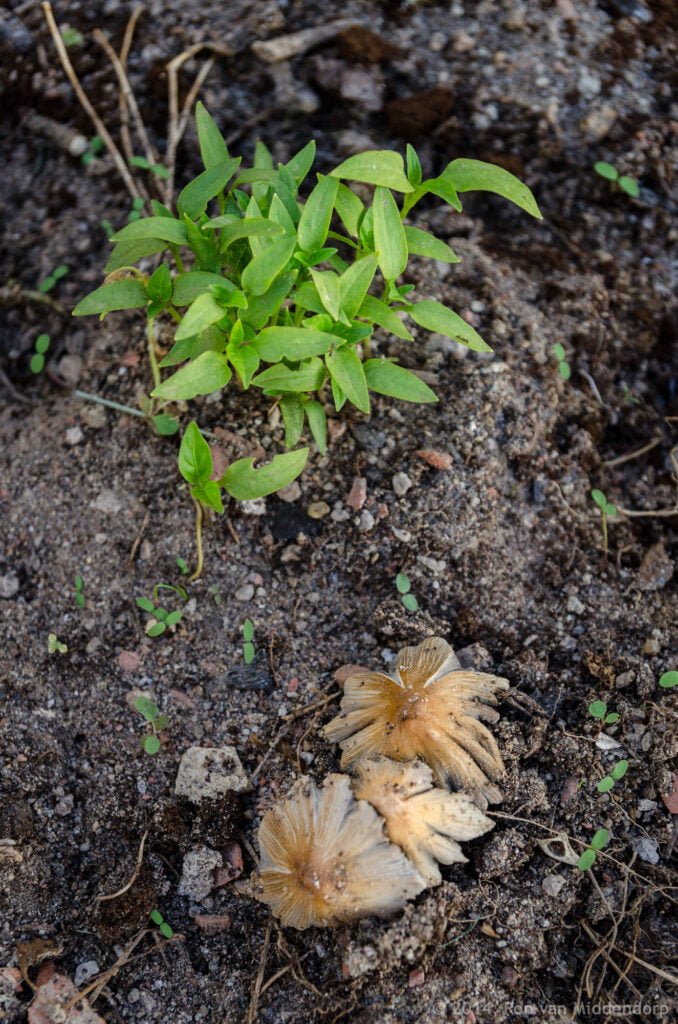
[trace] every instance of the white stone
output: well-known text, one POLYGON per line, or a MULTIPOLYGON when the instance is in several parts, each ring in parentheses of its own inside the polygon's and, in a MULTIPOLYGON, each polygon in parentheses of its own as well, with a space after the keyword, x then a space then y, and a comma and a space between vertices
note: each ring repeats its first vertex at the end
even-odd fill
POLYGON ((398 472, 392 478, 392 488, 397 497, 403 497, 412 486, 412 481, 407 474, 403 472, 398 472))
POLYGON ((79 963, 75 969, 74 978, 74 983, 78 988, 93 978, 98 974, 100 969, 96 960, 90 960, 79 963))
POLYGON ((183 861, 181 878, 178 887, 179 895, 186 896, 199 901, 208 896, 214 886, 214 870, 223 866, 223 859, 220 853, 208 847, 199 847, 188 852, 185 856, 183 861))
POLYGON ((175 784, 175 794, 184 797, 198 804, 204 800, 219 798, 229 792, 242 793, 252 788, 234 747, 230 746, 215 748, 193 746, 183 754, 179 767, 175 784))
POLYGON ((248 582, 236 590, 235 595, 236 600, 243 602, 248 602, 254 597, 255 589, 253 585, 248 582))

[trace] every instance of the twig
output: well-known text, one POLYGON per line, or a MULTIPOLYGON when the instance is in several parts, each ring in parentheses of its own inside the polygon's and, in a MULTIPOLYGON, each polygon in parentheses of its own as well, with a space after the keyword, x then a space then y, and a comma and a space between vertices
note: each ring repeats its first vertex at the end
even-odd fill
POLYGON ((136 536, 130 551, 129 559, 128 560, 130 564, 133 564, 139 547, 144 534, 150 520, 150 512, 146 511, 141 527, 136 536))
POLYGON ((47 305, 61 316, 70 317, 69 311, 50 295, 33 290, 22 288, 19 282, 13 279, 9 279, 6 284, 0 288, 0 306, 20 305, 21 301, 36 305, 47 305))
POLYGON ((193 582, 201 576, 204 565, 204 556, 202 538, 202 529, 204 516, 202 505, 199 501, 193 499, 195 507, 195 527, 196 549, 197 553, 196 562, 196 568, 186 582, 193 582))
MULTIPOLYGON (((126 25, 119 57, 121 67, 126 76, 127 68, 127 63, 137 22, 144 9, 140 4, 132 12, 126 25)), ((129 129, 129 109, 122 90, 119 94, 120 133, 125 151, 128 155, 133 153, 133 149, 129 129)))
POLYGON ((81 105, 90 118, 98 134, 102 139, 113 160, 120 175, 128 191, 133 199, 143 198, 136 183, 131 175, 120 151, 86 94, 73 68, 60 32, 55 20, 50 3, 45 0, 41 5, 60 60, 63 68, 81 105))
POLYGON ((78 390, 73 391, 74 397, 80 399, 92 402, 138 418, 145 418, 145 414, 141 410, 95 395, 78 390))
POLYGON ((607 460, 603 461, 603 465, 610 468, 624 464, 626 462, 631 461, 639 457, 648 452, 661 443, 662 437, 657 437, 640 448, 626 454, 607 460))
POLYGON ((101 902, 113 900, 119 897, 129 890, 136 880, 142 865, 145 844, 148 836, 148 829, 146 829, 142 837, 138 852, 134 869, 129 881, 121 888, 111 894, 101 896, 97 899, 101 902))
POLYGON ((261 954, 261 960, 253 988, 247 1018, 247 1024, 253 1024, 257 1018, 257 1010, 266 964, 272 928, 272 919, 269 919, 264 939, 263 948, 261 954))
POLYGON ((605 403, 601 396, 595 381, 591 374, 580 367, 578 367, 578 371, 586 380, 589 384, 594 395, 594 396, 601 406, 605 407, 605 403))

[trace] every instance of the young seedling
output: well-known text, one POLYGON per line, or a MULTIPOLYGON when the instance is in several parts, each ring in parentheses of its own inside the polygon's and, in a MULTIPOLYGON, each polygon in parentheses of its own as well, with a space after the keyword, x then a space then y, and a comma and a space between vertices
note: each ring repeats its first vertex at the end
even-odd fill
POLYGON ((640 191, 638 183, 634 178, 624 175, 620 176, 618 170, 610 163, 603 161, 598 161, 593 166, 594 171, 601 177, 614 183, 624 192, 632 198, 638 198, 640 191))
POLYGON ((602 728, 603 725, 610 725, 618 722, 620 717, 618 713, 614 712, 607 713, 607 704, 601 700, 595 700, 588 707, 589 714, 595 719, 599 720, 602 728))
POLYGON ((558 370, 561 376, 565 380, 569 380, 571 376, 571 368, 569 362, 567 361, 565 349, 559 342, 553 346, 552 351, 558 362, 558 370))
POLYGON ((52 654, 56 653, 63 654, 67 653, 68 649, 67 645, 59 641, 56 634, 50 633, 48 636, 48 653, 52 654))
MULTIPOLYGON (((103 139, 98 135, 94 135, 89 141, 88 148, 82 155, 80 159, 83 166, 89 166, 103 150, 104 146, 103 139)), ((110 233, 107 233, 107 237, 110 237, 114 230, 110 222, 106 222, 111 228, 110 233)))
POLYGON ((128 224, 130 224, 141 219, 144 206, 144 199, 140 197, 137 197, 133 199, 131 208, 128 214, 127 219, 128 224))
MULTIPOLYGON (((434 300, 413 298, 413 285, 399 283, 412 256, 456 263, 459 259, 444 241, 405 222, 416 204, 430 195, 461 210, 460 193, 475 190, 495 192, 538 219, 542 216, 530 190, 506 170, 483 161, 453 159, 437 177, 425 178, 416 151, 408 145, 406 162, 397 152, 378 150, 352 156, 328 173, 307 179, 316 155, 313 141, 276 169, 269 149, 258 143, 252 168, 242 169, 240 159, 231 156, 217 124, 200 102, 196 109, 198 143, 205 170, 179 192, 175 210, 153 200, 148 218, 135 208, 131 221, 116 234, 104 284, 77 304, 75 315, 104 315, 122 309, 143 309, 148 324, 149 358, 155 384, 150 396, 158 403, 185 401, 224 389, 234 376, 242 389, 257 388, 281 407, 287 447, 295 448, 306 424, 319 451, 327 450, 326 404, 340 410, 348 402, 365 415, 370 413, 370 392, 410 402, 435 403, 436 395, 421 378, 391 359, 369 357, 371 334, 379 327, 401 339, 414 340, 403 316, 423 329, 441 333, 478 352, 491 351, 487 342, 457 313, 434 300), (160 317, 174 321, 174 343, 169 352, 158 353, 153 322, 160 317), (133 266, 143 257, 166 253, 151 276, 133 266), (373 190, 369 199, 362 198, 348 185, 354 181, 373 190)), ((308 447, 278 456, 268 465, 255 470, 252 458, 234 461, 220 480, 212 480, 211 458, 192 423, 186 430, 179 457, 181 471, 200 507, 222 511, 221 489, 239 501, 266 496, 293 481, 305 467, 308 447)))
POLYGON ((69 48, 83 46, 84 42, 84 38, 81 32, 68 26, 66 26, 61 28, 61 33, 65 46, 69 48))
POLYGON ((136 598, 136 603, 139 608, 152 616, 146 624, 145 631, 148 636, 155 637, 162 635, 166 630, 177 625, 182 620, 182 612, 178 610, 169 611, 158 604, 158 593, 161 588, 176 592, 184 600, 188 600, 188 595, 184 588, 162 583, 158 583, 152 589, 152 599, 143 596, 136 598))
POLYGON ((587 849, 583 852, 578 861, 577 866, 581 871, 589 870, 595 864, 597 857, 597 853, 603 850, 609 841, 609 831, 603 828, 596 831, 587 849))
POLYGON ((162 164, 151 164, 144 156, 132 156, 129 161, 130 165, 144 170, 148 170, 161 180, 167 180, 169 176, 168 168, 162 164))
POLYGON ((678 671, 673 670, 665 673, 660 677, 658 685, 665 689, 671 689, 678 686, 678 671))
POLYGON ((38 284, 38 291, 42 293, 46 293, 50 291, 54 288, 58 281, 68 274, 70 267, 67 265, 59 265, 45 278, 38 284))
POLYGON ((162 914, 156 909, 154 909, 149 916, 153 924, 157 926, 163 937, 168 939, 173 937, 175 933, 169 924, 165 920, 162 914))
POLYGON ((30 361, 30 370, 37 375, 43 371, 45 363, 45 356, 50 346, 51 340, 50 335, 43 333, 36 338, 35 345, 35 350, 30 361))
POLYGON ((243 657, 245 664, 251 664, 255 656, 255 649, 253 641, 254 637, 254 626, 251 620, 247 618, 242 625, 243 647, 243 657))
POLYGON ((605 494, 600 490, 594 488, 591 492, 591 497, 600 510, 604 552, 608 552, 608 528, 607 526, 608 518, 616 516, 618 511, 616 506, 608 501, 605 494))
POLYGON ((599 793, 603 793, 610 792, 618 781, 624 777, 628 769, 628 760, 621 760, 614 765, 608 776, 603 777, 598 783, 596 787, 599 793))
POLYGON ((86 600, 84 590, 84 582, 82 576, 77 575, 74 579, 74 598, 77 606, 81 609, 85 609, 86 600))
POLYGON ((407 610, 413 612, 418 609, 418 602, 416 597, 411 592, 411 582, 408 576, 403 573, 399 573, 396 578, 396 587, 401 597, 401 602, 407 610))
POLYGON ((189 571, 188 565, 186 561, 181 557, 176 557, 176 564, 180 571, 182 575, 188 575, 189 571))
POLYGON ((141 745, 146 754, 155 755, 160 749, 161 743, 158 734, 168 727, 168 717, 161 714, 156 704, 148 698, 139 695, 134 702, 135 709, 143 716, 152 731, 141 738, 141 745))

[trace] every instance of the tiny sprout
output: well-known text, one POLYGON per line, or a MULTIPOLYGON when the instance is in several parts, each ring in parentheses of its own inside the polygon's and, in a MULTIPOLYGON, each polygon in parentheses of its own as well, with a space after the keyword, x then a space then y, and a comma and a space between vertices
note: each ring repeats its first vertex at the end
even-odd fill
POLYGON ((185 560, 181 557, 176 557, 176 564, 180 571, 182 575, 186 575, 190 572, 187 564, 185 560))
POLYGON ((558 371, 564 380, 569 380, 571 376, 571 368, 569 363, 566 358, 566 353, 564 348, 559 342, 553 346, 552 351, 558 362, 558 371))
POLYGON ((77 606, 81 609, 85 608, 86 601, 84 591, 84 582, 82 576, 76 575, 74 579, 74 598, 77 606))
POLYGON ((602 724, 613 724, 619 721, 619 714, 615 712, 607 713, 607 706, 605 702, 600 700, 596 700, 589 705, 588 711, 591 716, 602 721, 602 724))
POLYGON ((578 861, 577 866, 582 872, 588 870, 595 864, 597 857, 597 853, 604 849, 609 841, 609 831, 603 828, 596 831, 588 847, 581 856, 578 861))
POLYGON ((632 198, 638 198, 640 191, 638 183, 635 179, 629 176, 625 175, 620 176, 618 171, 614 165, 604 161, 599 161, 594 164, 594 170, 597 174, 605 179, 617 184, 620 189, 632 198))
POLYGON ((132 156, 129 161, 130 165, 145 170, 149 170, 157 177, 163 180, 167 180, 169 176, 168 168, 162 164, 152 164, 144 156, 132 156))
POLYGON ((35 345, 35 350, 30 361, 30 369, 35 374, 39 374, 43 370, 45 363, 45 355, 50 347, 51 339, 49 334, 42 333, 36 338, 35 345))
POLYGON ((140 197, 133 198, 132 207, 127 218, 127 222, 131 223, 141 218, 141 212, 144 206, 144 199, 140 197))
MULTIPOLYGON (((99 135, 94 135, 89 141, 88 147, 81 157, 81 162, 84 167, 88 166, 94 161, 96 157, 103 149, 104 145, 103 140, 99 135)), ((108 236, 114 233, 114 227, 108 222, 104 222, 110 226, 110 231, 106 231, 108 236)))
POLYGON ((166 938, 171 938, 174 936, 174 932, 170 925, 165 920, 162 914, 156 909, 155 909, 148 915, 153 924, 157 926, 161 934, 166 938))
POLYGON ((63 654, 67 653, 68 648, 66 644, 59 641, 55 633, 50 633, 48 636, 48 650, 49 654, 57 653, 63 654))
POLYGON ((594 488, 591 492, 591 497, 600 510, 603 541, 603 546, 606 553, 608 550, 608 537, 607 522, 608 518, 616 516, 618 511, 616 506, 607 500, 606 495, 600 490, 594 488))
POLYGON ((180 610, 169 611, 158 604, 158 590, 167 589, 175 592, 184 600, 188 600, 188 594, 182 587, 159 583, 152 588, 152 600, 144 596, 135 598, 137 607, 146 612, 153 617, 146 624, 145 631, 148 636, 155 637, 162 635, 166 630, 177 625, 182 620, 182 614, 180 610))
POLYGON ((399 573, 396 578, 396 587, 400 595, 403 606, 409 611, 415 611, 419 608, 417 598, 411 592, 411 582, 408 576, 403 573, 399 573))
POLYGON ((134 707, 144 718, 153 731, 141 738, 142 749, 148 754, 153 755, 157 754, 161 745, 158 733, 168 726, 168 717, 161 714, 156 704, 147 697, 139 696, 134 703, 134 707))
POLYGON ((624 777, 628 769, 628 760, 620 760, 612 769, 610 774, 601 779, 596 788, 601 793, 606 793, 613 789, 614 785, 624 777))
POLYGON ((38 284, 38 291, 42 293, 46 293, 50 291, 55 287, 56 283, 68 273, 71 268, 67 265, 59 265, 45 278, 38 284))
POLYGON ((247 618, 242 625, 243 645, 243 657, 245 664, 251 664, 255 656, 255 647, 253 642, 254 636, 254 626, 251 620, 247 618))
POLYGON ((81 47, 84 43, 84 38, 81 32, 66 25, 61 31, 63 41, 66 47, 81 47))
POLYGON ((676 687, 678 684, 678 671, 675 670, 664 673, 659 680, 659 686, 666 689, 670 689, 676 687))

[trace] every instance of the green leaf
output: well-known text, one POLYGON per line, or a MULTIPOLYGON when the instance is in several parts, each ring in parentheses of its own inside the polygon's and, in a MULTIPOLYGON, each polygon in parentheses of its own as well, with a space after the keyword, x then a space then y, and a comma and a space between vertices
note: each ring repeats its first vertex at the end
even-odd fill
POLYGON ((340 280, 338 275, 332 271, 319 271, 312 268, 310 272, 313 281, 315 285, 324 308, 330 315, 333 321, 338 321, 342 318, 341 309, 340 280))
POLYGON ((303 309, 319 314, 325 313, 325 308, 322 303, 315 285, 310 281, 306 281, 297 289, 292 297, 296 305, 303 309))
POLYGON ((161 239, 177 245, 187 245, 187 235, 186 226, 182 221, 164 216, 155 216, 137 220, 127 225, 113 235, 110 240, 116 243, 148 238, 161 239))
POLYGON ((277 193, 274 193, 269 210, 269 221, 279 225, 284 233, 290 235, 295 234, 296 230, 296 226, 294 222, 277 193))
POLYGON ((77 305, 73 311, 73 316, 81 316, 95 314, 105 314, 117 310, 141 308, 146 306, 148 302, 148 296, 142 283, 136 279, 128 278, 123 280, 115 281, 101 286, 83 298, 77 305))
POLYGON ((408 244, 398 208, 391 191, 378 185, 375 190, 373 204, 373 224, 375 248, 380 269, 387 280, 394 280, 406 269, 408 257, 408 244))
POLYGON ((616 181, 619 176, 617 169, 611 163, 603 161, 598 161, 593 166, 594 171, 600 176, 611 181, 616 181))
POLYGON ((249 387, 252 378, 259 368, 260 362, 260 358, 254 347, 251 343, 237 343, 232 338, 229 342, 226 352, 228 358, 230 362, 236 370, 245 389, 249 387))
POLYGON ((432 194, 442 199, 456 210, 461 211, 462 205, 456 190, 448 178, 441 176, 422 182, 421 186, 417 190, 418 195, 432 194))
POLYGON ((282 275, 276 279, 268 290, 260 296, 248 296, 248 308, 240 315, 243 322, 258 330, 265 326, 278 312, 282 303, 294 286, 298 272, 294 271, 282 275))
POLYGON ((251 642, 254 638, 254 625, 251 619, 248 618, 244 620, 242 627, 242 634, 244 641, 251 642))
POLYGON ((347 347, 342 347, 328 353, 325 358, 326 365, 333 380, 335 380, 350 402, 364 413, 369 414, 370 404, 368 390, 362 363, 354 349, 347 347))
POLYGON ((582 871, 589 870, 594 864, 596 860, 596 852, 592 849, 586 849, 580 857, 577 863, 577 867, 582 871))
POLYGON ((51 341, 50 335, 46 333, 42 333, 36 338, 34 347, 36 352, 44 355, 49 349, 51 341))
POLYGON ((557 343, 553 345, 552 350, 554 354, 558 360, 564 360, 566 357, 566 353, 564 348, 562 344, 557 343))
POLYGON ((410 593, 406 593, 401 599, 403 606, 409 611, 413 612, 417 610, 419 606, 416 597, 410 593))
POLYGON ((605 714, 604 723, 609 725, 614 724, 619 721, 620 717, 621 716, 617 713, 614 712, 606 715, 605 714))
POLYGON ((338 187, 334 205, 338 215, 349 234, 356 238, 358 237, 359 225, 361 219, 365 211, 365 207, 359 197, 347 186, 340 182, 338 187))
POLYGON ((168 615, 168 612, 163 608, 158 606, 155 610, 155 618, 161 622, 165 623, 168 615))
POLYGON ((271 463, 255 470, 253 458, 240 459, 230 465, 220 483, 230 495, 238 500, 251 500, 271 494, 292 482, 302 471, 306 463, 309 449, 303 448, 290 452, 275 456, 271 463))
MULTIPOLYGON (((149 915, 151 921, 157 926, 158 926, 164 922, 164 919, 161 913, 155 908, 149 915)), ((199 104, 200 107, 203 104, 199 104)))
POLYGON ((224 509, 220 491, 220 486, 217 481, 209 480, 209 481, 191 486, 191 495, 197 501, 213 509, 219 514, 223 513, 224 509))
POLYGON ((353 319, 363 303, 377 268, 377 258, 375 254, 370 254, 355 261, 341 276, 339 280, 340 296, 340 306, 348 319, 353 319))
POLYGON ((607 501, 603 510, 606 516, 611 517, 615 517, 618 511, 616 505, 607 501))
POLYGON ((225 386, 232 376, 226 356, 212 351, 206 351, 174 374, 151 392, 151 396, 166 401, 188 400, 200 395, 209 394, 225 386))
POLYGON ((180 215, 185 215, 194 220, 198 219, 205 210, 210 200, 221 193, 227 183, 239 167, 242 158, 232 158, 213 166, 201 173, 181 190, 177 199, 177 209, 180 215))
POLYGON ((666 689, 670 689, 678 686, 678 671, 672 670, 662 674, 658 682, 659 686, 666 689))
POLYGON ((277 276, 284 270, 292 255, 297 243, 295 238, 285 237, 272 243, 260 254, 252 259, 243 272, 241 279, 241 285, 244 290, 256 296, 262 294, 268 290, 277 276))
POLYGON ((561 361, 558 365, 558 369, 561 376, 565 380, 569 380, 571 376, 571 368, 569 364, 565 361, 561 361))
POLYGON ((357 315, 374 323, 398 337, 412 342, 413 337, 398 315, 396 311, 381 300, 366 294, 357 315))
POLYGON ((404 231, 409 253, 449 263, 459 263, 460 259, 447 244, 429 233, 414 227, 405 226, 404 231))
POLYGON ((408 180, 405 174, 403 159, 401 155, 393 151, 387 150, 375 150, 361 153, 350 157, 329 173, 336 178, 357 181, 375 185, 405 193, 413 192, 413 187, 408 180))
POLYGON ((221 252, 225 252, 232 243, 240 239, 253 237, 266 238, 272 238, 282 236, 284 230, 282 226, 274 221, 256 217, 239 219, 223 225, 219 223, 225 218, 217 217, 207 223, 205 228, 222 228, 219 243, 221 252))
POLYGON ((601 793, 606 793, 613 789, 615 783, 613 778, 610 776, 606 776, 598 782, 597 787, 597 791, 601 793))
POLYGON ((196 485, 209 481, 213 471, 213 460, 209 446, 195 422, 190 422, 183 435, 178 456, 178 465, 181 475, 189 484, 196 485))
POLYGON ((325 366, 320 358, 312 357, 302 362, 297 370, 290 369, 283 364, 275 365, 260 373, 252 379, 252 384, 263 389, 268 393, 297 392, 304 392, 318 390, 322 385, 325 379, 325 366))
POLYGON ((29 365, 31 371, 35 374, 41 373, 44 368, 45 363, 45 359, 43 355, 39 353, 34 353, 31 358, 29 365))
POLYGON ((267 362, 277 362, 283 359, 294 361, 302 360, 312 356, 324 354, 334 345, 341 341, 339 336, 310 328, 296 327, 268 327, 261 331, 254 339, 252 343, 260 357, 267 362))
POLYGON ((593 489, 590 493, 592 499, 597 506, 603 511, 604 511, 607 504, 607 500, 605 494, 601 491, 597 489, 593 489))
POLYGON ((316 143, 312 140, 297 153, 284 165, 298 186, 301 184, 309 172, 315 158, 316 148, 316 143))
POLYGON ((629 764, 628 760, 622 759, 614 765, 610 773, 611 777, 616 781, 620 781, 626 774, 628 770, 629 764))
POLYGON ((542 219, 542 215, 531 190, 515 176, 501 167, 483 161, 464 159, 457 159, 448 164, 441 176, 451 182, 457 192, 476 191, 490 191, 507 199, 537 219, 542 219))
POLYGON ((325 454, 327 450, 327 419, 323 405, 318 400, 309 400, 304 403, 304 408, 306 416, 312 436, 321 454, 325 454))
POLYGON ((208 170, 215 166, 224 162, 229 159, 228 147, 216 123, 202 102, 198 101, 195 111, 195 118, 201 157, 204 167, 208 170))
POLYGON ((159 716, 159 709, 153 701, 144 696, 138 696, 134 702, 134 707, 147 721, 152 722, 159 716))
POLYGON ((156 269, 147 282, 147 292, 149 297, 153 300, 160 303, 165 303, 172 297, 172 282, 169 267, 162 262, 156 269))
POLYGON ((286 395, 281 399, 280 404, 285 430, 285 444, 288 448, 292 448, 298 443, 303 429, 304 417, 304 408, 300 399, 295 395, 286 395))
POLYGON ((588 707, 588 711, 591 716, 598 719, 602 719, 605 716, 607 709, 606 703, 600 700, 595 700, 588 707))
POLYGON ((211 292, 205 292, 197 297, 189 307, 175 333, 175 342, 194 337, 222 319, 225 314, 225 309, 215 298, 211 292))
POLYGON ((155 613, 155 606, 151 600, 145 597, 139 597, 135 599, 136 604, 140 609, 145 611, 149 613, 155 613))
POLYGON ((627 194, 633 198, 638 198, 640 194, 640 188, 637 181, 632 177, 624 175, 624 176, 619 177, 618 182, 619 187, 627 194))
POLYGON ((255 657, 255 650, 254 645, 250 642, 245 642, 243 645, 243 659, 246 664, 251 664, 255 657))
POLYGON ((368 387, 379 394, 411 402, 422 403, 429 403, 436 402, 438 398, 429 386, 412 372, 387 359, 376 358, 367 360, 363 367, 368 387))
POLYGON ((416 323, 427 329, 441 334, 459 342, 472 350, 480 352, 491 352, 492 350, 473 327, 464 320, 461 316, 435 300, 424 300, 413 305, 408 313, 416 323))
POLYGON ((406 594, 410 592, 411 588, 411 583, 408 576, 403 573, 396 575, 396 585, 397 589, 400 594, 406 594))
POLYGON ((609 840, 609 831, 604 828, 597 830, 590 843, 590 847, 594 850, 599 851, 603 849, 607 844, 609 840))
POLYGON ((235 285, 226 278, 219 274, 203 271, 190 271, 179 275, 174 279, 173 304, 180 307, 190 305, 202 294, 208 291, 212 285, 218 286, 230 291, 235 291, 235 285))
MULTIPOLYGON (((146 753, 150 755, 154 755, 157 754, 161 746, 160 741, 156 735, 150 735, 143 738, 143 748, 146 753)), ((154 636, 159 635, 148 630, 148 634, 154 636)))
POLYGON ((407 175, 408 179, 413 186, 417 186, 421 183, 423 174, 420 161, 415 149, 408 143, 406 147, 406 157, 407 175))
POLYGON ((155 429, 160 436, 173 436, 179 429, 179 422, 177 418, 168 414, 159 414, 152 416, 152 421, 155 429))
POLYGON ((334 177, 318 175, 318 182, 310 194, 304 206, 298 226, 298 234, 299 246, 303 251, 308 252, 321 248, 325 242, 329 228, 339 183, 334 177))
POLYGON ((123 267, 129 267, 138 262, 141 258, 161 252, 167 248, 167 244, 158 238, 147 238, 119 243, 113 248, 105 267, 105 273, 108 274, 123 267))

